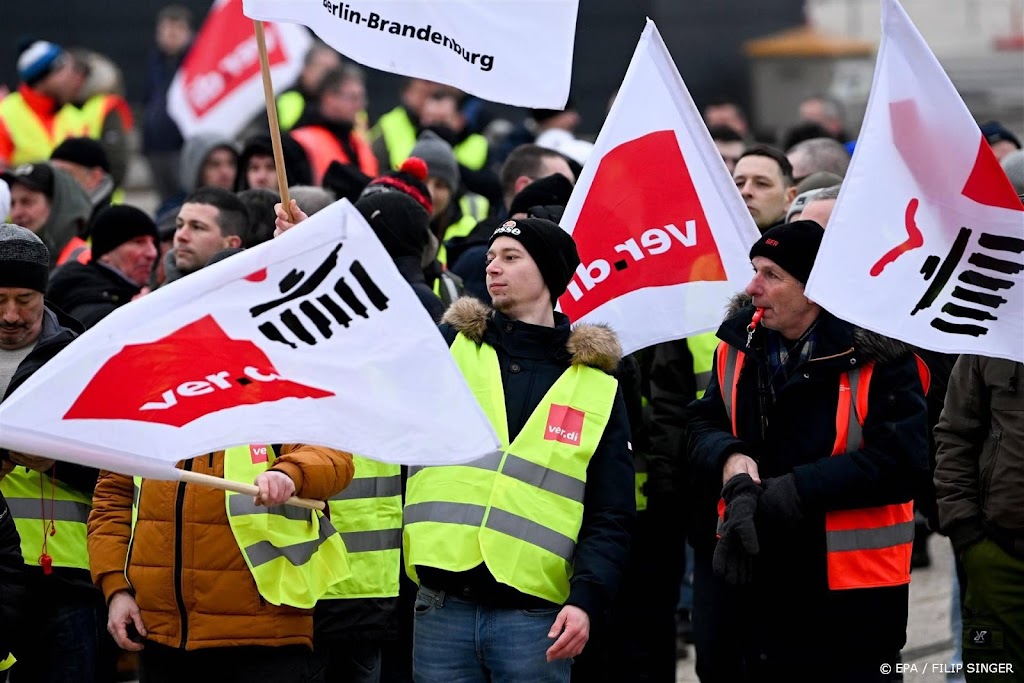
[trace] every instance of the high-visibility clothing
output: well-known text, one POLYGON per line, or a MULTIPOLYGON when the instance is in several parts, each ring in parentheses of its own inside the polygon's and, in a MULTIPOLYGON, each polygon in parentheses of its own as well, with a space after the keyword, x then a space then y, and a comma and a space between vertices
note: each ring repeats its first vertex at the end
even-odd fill
MULTIPOLYGON (((350 573, 344 543, 334 526, 321 512, 283 504, 271 507, 255 505, 252 495, 225 491, 225 502, 227 518, 235 540, 262 597, 273 605, 286 605, 307 609, 312 608, 332 585, 348 577, 350 573)), ((272 465, 275 455, 272 448, 267 445, 265 457, 255 458, 253 446, 245 445, 226 449, 224 453, 224 479, 249 483, 272 465)), ((135 476, 132 512, 132 543, 138 516, 138 511, 144 480, 135 476)))
POLYGON ((446 250, 446 243, 451 239, 464 237, 470 234, 479 222, 489 214, 489 201, 484 197, 474 193, 466 193, 459 199, 459 206, 462 214, 460 219, 447 227, 438 251, 437 258, 441 263, 447 265, 446 250))
POLYGON ((305 98, 298 90, 290 90, 278 96, 276 100, 276 104, 279 126, 282 131, 289 131, 300 119, 305 109, 305 98))
POLYGON ((134 127, 134 120, 129 106, 122 96, 111 94, 97 94, 87 100, 80 110, 86 135, 97 140, 101 140, 106 119, 111 112, 116 110, 121 118, 126 131, 134 127))
POLYGON ((59 266, 70 261, 75 261, 82 264, 88 263, 91 259, 91 248, 88 242, 76 236, 72 237, 61 251, 55 264, 59 266))
MULTIPOLYGON (((304 126, 291 131, 290 135, 302 146, 310 162, 314 184, 320 184, 327 169, 331 162, 336 160, 343 164, 353 163, 336 137, 328 130, 319 126, 304 126)), ((361 136, 354 132, 348 137, 356 155, 355 163, 362 172, 372 178, 378 176, 378 163, 370 147, 361 136)))
MULTIPOLYGON (((914 533, 913 501, 856 509, 826 511, 825 530, 829 587, 833 590, 895 586, 907 584, 910 580, 910 562, 914 533)), ((863 425, 869 410, 868 396, 874 367, 873 360, 841 374, 839 380, 839 398, 836 416, 836 436, 831 457, 837 457, 863 447, 863 425)), ((746 354, 722 341, 718 346, 716 371, 726 411, 732 425, 733 434, 738 436, 736 418, 736 389, 746 354)), ((926 367, 919 360, 918 367, 926 393, 929 381, 926 367)), ((721 517, 724 507, 720 500, 719 513, 721 517)))
POLYGON ((401 561, 402 521, 401 469, 399 465, 383 463, 353 454, 354 475, 350 485, 328 501, 331 519, 345 543, 352 576, 331 586, 322 599, 351 598, 377 598, 396 597, 399 592, 399 578, 401 561))
MULTIPOLYGON (((399 106, 381 116, 371 132, 372 139, 383 138, 388 151, 388 155, 391 166, 396 169, 410 156, 417 140, 418 131, 404 107, 399 106)), ((473 133, 452 148, 457 162, 471 170, 480 170, 486 164, 488 153, 488 141, 483 135, 473 133)))
POLYGON ((27 564, 47 568, 39 560, 44 553, 49 556, 51 566, 89 570, 87 523, 92 506, 91 496, 75 489, 44 473, 18 466, 0 481, 0 489, 7 501, 21 540, 22 555, 27 564))
POLYGON ((404 519, 404 540, 408 573, 415 579, 415 566, 428 566, 457 573, 484 564, 497 581, 523 592, 560 605, 567 599, 575 547, 581 525, 588 464, 600 442, 611 413, 617 387, 616 379, 595 368, 574 364, 557 379, 511 444, 499 363, 495 349, 487 344, 478 344, 459 334, 450 349, 453 357, 499 437, 502 448, 463 465, 410 468, 404 519))
POLYGON ((687 338, 685 341, 692 357, 697 399, 702 398, 711 379, 714 363, 715 351, 718 346, 719 342, 715 332, 709 332, 687 338))
POLYGON ((85 135, 85 125, 80 111, 72 105, 66 105, 59 110, 50 122, 43 122, 19 92, 12 92, 0 102, 0 120, 10 136, 13 149, 9 162, 11 166, 48 160, 53 150, 66 138, 85 135))

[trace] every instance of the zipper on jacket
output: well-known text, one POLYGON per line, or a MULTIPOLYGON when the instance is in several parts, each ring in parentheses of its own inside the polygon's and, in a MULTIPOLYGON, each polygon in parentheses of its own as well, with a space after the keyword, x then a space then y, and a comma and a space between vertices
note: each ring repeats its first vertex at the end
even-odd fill
MULTIPOLYGON (((180 649, 184 650, 187 642, 188 617, 183 597, 182 581, 183 561, 183 511, 186 489, 186 482, 179 482, 177 487, 175 509, 175 537, 174 560, 174 582, 175 596, 181 624, 181 632, 180 649)), ((192 459, 185 461, 183 469, 187 471, 192 471, 192 459)))

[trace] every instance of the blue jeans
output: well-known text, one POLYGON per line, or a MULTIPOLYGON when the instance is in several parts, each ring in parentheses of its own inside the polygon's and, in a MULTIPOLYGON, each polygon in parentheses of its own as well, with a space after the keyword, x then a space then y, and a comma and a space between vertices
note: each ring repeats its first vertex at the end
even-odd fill
POLYGON ((19 628, 22 637, 15 651, 18 661, 10 671, 10 680, 14 683, 90 683, 96 680, 97 656, 99 645, 99 615, 96 605, 81 602, 58 605, 40 601, 37 605, 29 604, 24 612, 25 621, 19 628))
POLYGON ((417 594, 414 611, 413 676, 416 683, 569 683, 572 660, 546 661, 545 652, 556 641, 547 636, 560 608, 529 610, 487 607, 421 586, 417 594))

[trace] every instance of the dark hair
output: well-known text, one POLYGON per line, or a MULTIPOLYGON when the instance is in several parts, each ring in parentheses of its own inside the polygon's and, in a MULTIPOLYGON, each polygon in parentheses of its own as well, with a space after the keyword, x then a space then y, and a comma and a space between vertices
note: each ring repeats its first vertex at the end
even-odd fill
POLYGON ((193 15, 190 9, 184 6, 176 4, 172 4, 164 7, 157 13, 157 23, 165 21, 172 21, 183 22, 191 28, 193 25, 193 15))
POLYGON ((223 235, 238 235, 245 242, 250 219, 246 205, 232 192, 216 187, 203 187, 193 192, 186 197, 183 203, 204 204, 214 206, 218 211, 217 223, 223 235))
POLYGON ((347 81, 354 80, 365 84, 365 76, 363 70, 356 66, 350 64, 342 67, 329 70, 324 75, 316 91, 316 99, 320 100, 327 94, 336 91, 347 81))
POLYGON ((735 130, 732 127, 724 125, 715 125, 708 128, 711 137, 714 141, 727 142, 744 142, 743 137, 735 130))
POLYGON ((828 138, 835 139, 830 132, 817 122, 801 122, 786 129, 782 136, 780 147, 788 152, 796 145, 805 141, 820 138, 828 138))
POLYGON ((506 159, 499 172, 499 180, 503 195, 507 195, 513 191, 517 178, 525 176, 535 180, 539 178, 541 171, 541 166, 544 159, 553 158, 565 158, 556 151, 533 144, 526 144, 515 147, 506 159))
POLYGON ((274 235, 276 214, 273 206, 281 201, 280 196, 276 193, 267 189, 259 188, 250 188, 237 193, 237 197, 246 207, 249 220, 247 230, 242 236, 242 247, 247 249, 270 240, 274 235))
POLYGON ((722 95, 712 97, 708 100, 705 106, 704 111, 711 107, 731 106, 746 120, 746 113, 742 107, 732 98, 722 95))
POLYGON ((740 156, 737 161, 749 156, 759 156, 766 157, 775 161, 778 165, 784 182, 784 186, 788 187, 794 185, 793 176, 793 169, 791 164, 785 154, 776 148, 765 145, 754 145, 745 150, 740 156))

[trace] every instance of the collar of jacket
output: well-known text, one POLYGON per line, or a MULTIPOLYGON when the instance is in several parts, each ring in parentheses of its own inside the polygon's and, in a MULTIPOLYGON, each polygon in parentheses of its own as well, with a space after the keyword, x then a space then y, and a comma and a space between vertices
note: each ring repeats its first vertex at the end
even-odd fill
POLYGON ((485 342, 492 345, 508 348, 513 343, 517 352, 529 346, 542 348, 548 355, 552 354, 570 364, 594 367, 610 374, 615 370, 622 356, 621 346, 616 335, 608 326, 581 323, 571 328, 568 319, 563 313, 555 312, 555 328, 546 328, 512 320, 472 297, 461 297, 449 307, 442 320, 471 340, 477 343, 485 342))
MULTIPOLYGON (((816 345, 810 363, 830 364, 835 363, 846 368, 861 365, 869 361, 890 362, 898 359, 913 351, 912 347, 902 342, 859 327, 839 319, 823 309, 816 330, 816 345)), ((731 300, 727 316, 717 332, 719 338, 739 350, 747 352, 747 327, 755 311, 749 295, 740 292, 731 300)), ((761 363, 767 330, 758 326, 751 343, 754 358, 761 363)))

